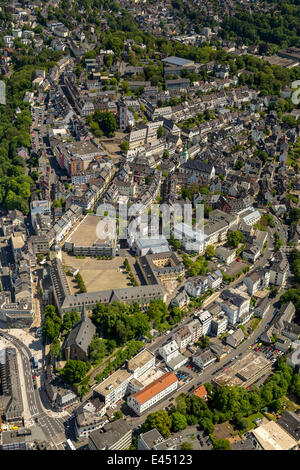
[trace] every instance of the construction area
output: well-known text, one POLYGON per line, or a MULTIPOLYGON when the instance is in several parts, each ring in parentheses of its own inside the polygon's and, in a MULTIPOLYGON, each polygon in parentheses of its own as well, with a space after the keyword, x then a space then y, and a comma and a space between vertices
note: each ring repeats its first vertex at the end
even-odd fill
POLYGON ((262 377, 271 369, 272 363, 265 358, 262 354, 258 354, 252 351, 247 352, 241 359, 216 376, 213 381, 215 385, 222 386, 238 386, 247 387, 259 380, 262 377))

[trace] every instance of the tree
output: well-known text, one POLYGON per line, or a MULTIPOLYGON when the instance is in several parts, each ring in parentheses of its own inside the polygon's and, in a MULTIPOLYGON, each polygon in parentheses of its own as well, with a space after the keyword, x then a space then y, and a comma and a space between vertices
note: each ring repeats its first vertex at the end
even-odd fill
POLYGON ((50 346, 50 355, 52 358, 56 358, 59 357, 60 351, 60 343, 58 339, 54 339, 50 346))
POLYGON ((214 257, 215 253, 215 247, 212 245, 208 245, 206 249, 206 250, 205 254, 207 259, 211 260, 214 257))
POLYGON ((90 369, 90 367, 91 367, 89 362, 84 362, 80 360, 73 360, 69 359, 66 363, 61 373, 66 381, 67 382, 71 384, 75 384, 81 381, 90 369))
POLYGON ((148 430, 156 428, 164 438, 168 438, 170 435, 170 431, 172 424, 172 420, 168 414, 165 410, 161 410, 163 411, 159 411, 152 413, 150 413, 147 418, 147 419, 142 428, 142 432, 147 432, 148 430))
POLYGON ((121 151, 126 152, 129 150, 129 142, 125 140, 126 141, 122 141, 120 145, 120 147, 121 151))
POLYGON ((102 361, 107 354, 108 350, 106 342, 104 339, 96 337, 92 339, 90 346, 90 358, 92 361, 92 363, 98 363, 102 361))
POLYGON ((159 139, 165 135, 165 131, 163 127, 164 126, 159 126, 158 130, 157 131, 157 138, 159 139))
POLYGON ((148 318, 154 322, 155 323, 160 323, 168 314, 168 310, 166 304, 161 300, 154 300, 150 302, 147 313, 148 318))
POLYGON ((249 426, 248 420, 241 415, 242 414, 237 414, 234 418, 234 424, 236 425, 237 429, 244 432, 247 431, 247 430, 249 426))
POLYGON ((214 444, 214 450, 232 450, 231 447, 229 440, 225 439, 216 439, 213 444, 214 444))
POLYGON ((175 412, 171 414, 172 424, 172 430, 175 432, 185 429, 187 426, 187 421, 186 416, 178 411, 175 412))
POLYGON ((202 417, 204 418, 200 418, 198 422, 202 429, 208 434, 212 434, 214 431, 214 425, 211 419, 210 419, 206 417, 202 417))
POLYGON ((113 417, 113 421, 116 421, 123 418, 123 414, 122 411, 118 410, 114 413, 113 417))
POLYGON ((274 238, 275 240, 274 245, 274 249, 276 252, 280 250, 280 248, 283 244, 283 242, 280 237, 278 233, 276 232, 275 231, 274 238))
POLYGON ((234 168, 235 170, 239 170, 243 168, 243 162, 242 160, 238 160, 235 165, 234 168))
POLYGON ((181 446, 181 450, 193 450, 193 447, 191 443, 187 442, 183 442, 181 446))
POLYGON ((227 240, 227 244, 232 247, 235 248, 237 248, 239 244, 240 242, 241 244, 244 240, 244 238, 243 233, 237 230, 229 233, 227 240))
POLYGON ((204 349, 208 347, 210 343, 210 338, 208 336, 204 336, 204 334, 199 340, 199 344, 200 348, 204 349))
POLYGON ((98 124, 100 128, 104 133, 110 137, 113 137, 118 127, 115 115, 112 113, 108 111, 109 112, 104 112, 96 111, 93 116, 93 120, 98 123, 98 124))

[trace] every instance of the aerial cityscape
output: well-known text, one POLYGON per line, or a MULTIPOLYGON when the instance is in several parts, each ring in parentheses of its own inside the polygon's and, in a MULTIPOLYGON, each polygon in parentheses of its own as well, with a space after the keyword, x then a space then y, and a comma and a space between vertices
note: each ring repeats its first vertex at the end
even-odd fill
MULTIPOLYGON (((300 450, 300 6, 298 0, 0 0, 0 450, 69 450, 128 451, 127 455, 155 454, 164 451, 182 451, 187 465, 194 451, 224 450, 300 450)), ((138 457, 125 463, 138 467, 143 457, 138 457)))

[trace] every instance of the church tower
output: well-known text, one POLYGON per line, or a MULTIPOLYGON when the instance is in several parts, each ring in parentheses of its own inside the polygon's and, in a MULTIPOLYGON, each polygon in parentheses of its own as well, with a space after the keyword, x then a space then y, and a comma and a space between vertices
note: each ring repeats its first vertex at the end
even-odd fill
POLYGON ((185 144, 184 148, 181 155, 180 162, 181 165, 186 162, 189 158, 189 156, 187 148, 187 144, 185 144))

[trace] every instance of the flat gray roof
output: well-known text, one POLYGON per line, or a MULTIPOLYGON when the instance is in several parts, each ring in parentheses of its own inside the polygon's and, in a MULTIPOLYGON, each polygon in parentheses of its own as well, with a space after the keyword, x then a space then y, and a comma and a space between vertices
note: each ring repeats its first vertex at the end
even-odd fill
POLYGON ((173 65, 183 66, 187 65, 195 63, 194 62, 194 61, 178 57, 174 56, 170 56, 162 60, 164 62, 169 63, 173 65))

